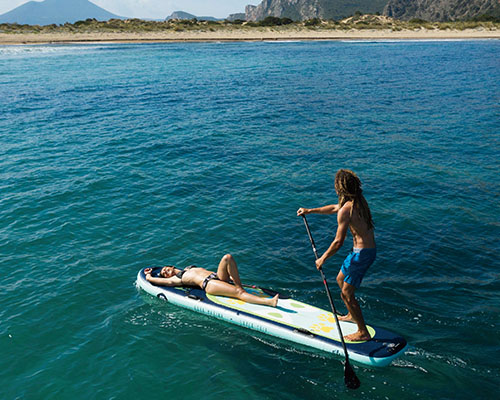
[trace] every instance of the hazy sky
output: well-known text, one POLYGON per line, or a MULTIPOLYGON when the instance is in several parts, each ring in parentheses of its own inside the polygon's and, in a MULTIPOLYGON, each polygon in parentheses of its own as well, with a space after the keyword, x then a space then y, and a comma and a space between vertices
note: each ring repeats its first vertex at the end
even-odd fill
MULTIPOLYGON (((213 16, 219 18, 224 18, 233 13, 244 12, 245 6, 249 4, 258 5, 262 0, 157 0, 89 0, 97 5, 115 14, 126 17, 149 18, 163 19, 169 15, 174 11, 184 11, 199 16, 213 16)), ((0 15, 24 3, 29 2, 26 0, 0 0, 0 15)))

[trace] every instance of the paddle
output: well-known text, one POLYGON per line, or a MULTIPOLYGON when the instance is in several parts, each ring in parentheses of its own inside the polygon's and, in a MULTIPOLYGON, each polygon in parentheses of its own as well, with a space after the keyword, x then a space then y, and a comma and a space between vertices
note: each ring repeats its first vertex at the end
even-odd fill
MULTIPOLYGON (((344 351, 345 355, 344 372, 344 381, 346 386, 350 389, 356 389, 360 387, 360 381, 356 375, 352 367, 349 362, 348 354, 341 327, 337 316, 337 312, 331 296, 331 294, 324 274, 321 267, 319 269, 327 294, 330 304, 334 316, 341 341, 344 351)), ((316 247, 307 222, 305 215, 301 215, 303 219, 316 259, 319 259, 317 252, 316 247)))

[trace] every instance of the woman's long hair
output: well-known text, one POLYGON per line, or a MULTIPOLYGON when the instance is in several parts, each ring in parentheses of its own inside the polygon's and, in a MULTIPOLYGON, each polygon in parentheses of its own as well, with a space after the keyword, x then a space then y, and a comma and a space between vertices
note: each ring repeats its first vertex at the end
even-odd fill
POLYGON ((356 209, 359 213, 362 219, 366 222, 368 229, 373 229, 374 225, 368 204, 362 193, 361 182, 357 175, 353 171, 345 169, 341 169, 336 173, 335 180, 335 188, 337 192, 339 200, 339 205, 340 209, 347 201, 353 201, 353 206, 351 210, 351 216, 352 214, 352 210, 356 209))

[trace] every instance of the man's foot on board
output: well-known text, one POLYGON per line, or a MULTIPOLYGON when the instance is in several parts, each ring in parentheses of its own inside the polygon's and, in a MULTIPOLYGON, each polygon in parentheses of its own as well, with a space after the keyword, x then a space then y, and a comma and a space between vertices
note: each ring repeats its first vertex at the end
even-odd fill
POLYGON ((348 315, 337 315, 338 320, 341 321, 347 321, 354 322, 350 314, 346 314, 348 315))
POLYGON ((367 341, 371 339, 371 337, 369 333, 362 333, 358 331, 358 332, 348 335, 344 336, 344 339, 350 341, 367 341))

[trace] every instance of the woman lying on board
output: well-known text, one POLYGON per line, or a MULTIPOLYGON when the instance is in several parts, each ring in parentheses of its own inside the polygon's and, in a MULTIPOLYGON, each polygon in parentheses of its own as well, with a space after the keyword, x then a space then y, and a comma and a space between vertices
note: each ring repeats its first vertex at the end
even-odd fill
POLYGON ((212 272, 200 267, 192 266, 187 267, 183 270, 178 269, 173 266, 166 266, 161 269, 160 277, 151 277, 152 268, 146 268, 144 272, 148 281, 159 286, 198 286, 208 294, 217 295, 235 298, 249 303, 265 305, 276 307, 278 300, 278 294, 271 298, 264 298, 253 295, 245 291, 241 283, 237 266, 235 260, 230 254, 226 254, 221 260, 216 273, 212 272), (229 280, 233 280, 234 284, 229 283, 229 280))

